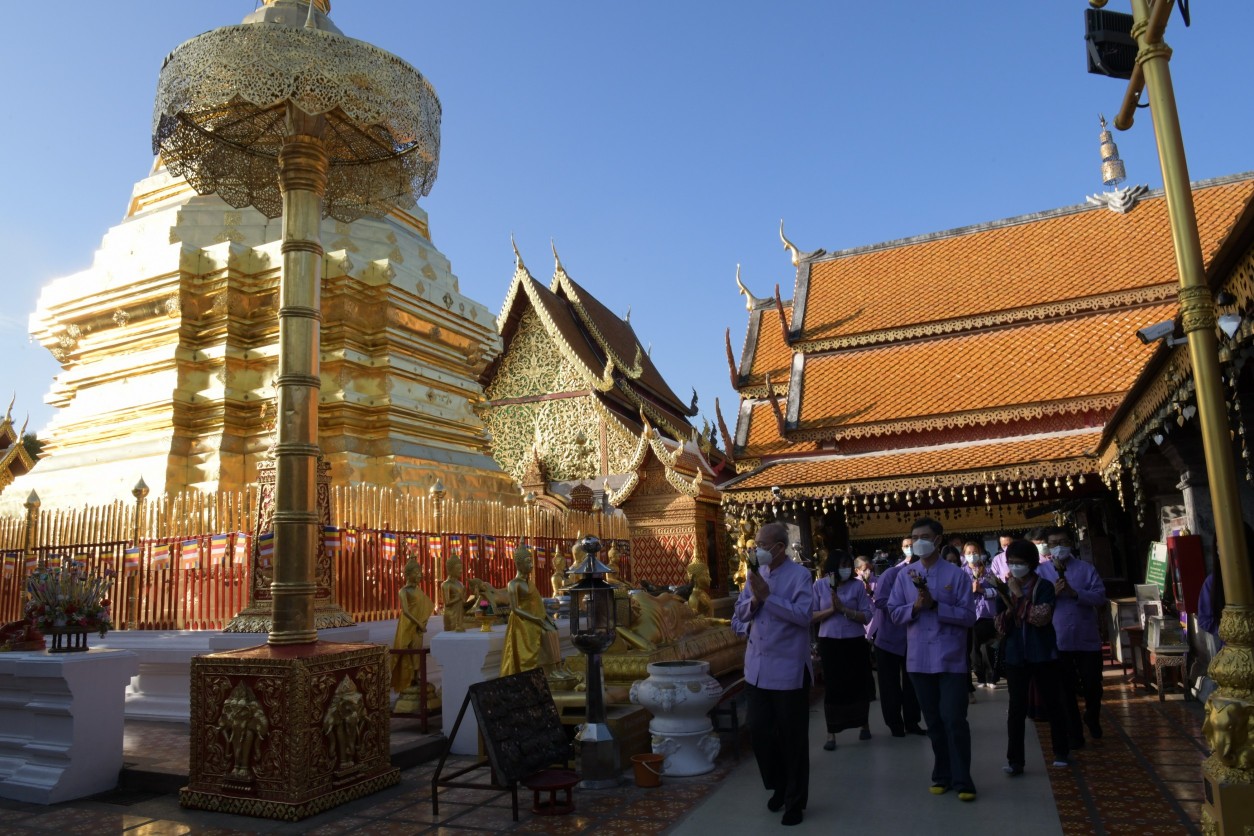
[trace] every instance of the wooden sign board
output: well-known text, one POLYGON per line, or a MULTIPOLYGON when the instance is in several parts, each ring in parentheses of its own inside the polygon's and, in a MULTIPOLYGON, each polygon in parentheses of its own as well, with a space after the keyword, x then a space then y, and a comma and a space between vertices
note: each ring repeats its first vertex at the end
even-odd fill
POLYGON ((573 750, 548 687, 544 672, 539 668, 508 676, 473 684, 468 688, 468 698, 473 707, 489 760, 498 780, 507 783, 516 782, 537 771, 572 759, 573 750))

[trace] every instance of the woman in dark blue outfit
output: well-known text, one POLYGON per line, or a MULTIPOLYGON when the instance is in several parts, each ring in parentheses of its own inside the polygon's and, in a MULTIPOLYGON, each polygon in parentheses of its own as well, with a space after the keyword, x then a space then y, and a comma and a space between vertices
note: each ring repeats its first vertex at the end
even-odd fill
POLYGON ((1015 540, 1005 551, 1010 574, 1005 587, 999 590, 998 611, 995 621, 998 633, 1004 636, 1004 666, 1009 695, 1007 764, 1003 771, 1012 776, 1022 774, 1024 767, 1024 737, 1030 685, 1034 684, 1049 713, 1054 766, 1065 767, 1071 762, 1057 667, 1058 650, 1052 620, 1055 597, 1054 585, 1042 581, 1035 572, 1040 558, 1036 546, 1027 540, 1015 540))

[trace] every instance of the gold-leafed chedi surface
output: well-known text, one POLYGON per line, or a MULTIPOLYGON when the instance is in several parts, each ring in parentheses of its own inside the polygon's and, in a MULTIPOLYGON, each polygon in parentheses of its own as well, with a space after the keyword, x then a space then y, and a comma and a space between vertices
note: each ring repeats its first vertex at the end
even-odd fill
POLYGON ((180 794, 180 803, 187 807, 295 821, 398 782, 400 771, 390 766, 388 676, 384 649, 380 646, 321 642, 311 646, 264 646, 197 657, 192 661, 190 781, 180 794))
MULTIPOLYGON (((131 487, 141 475, 156 495, 185 489, 237 489, 252 482, 273 440, 279 281, 280 225, 253 209, 233 209, 216 196, 197 197, 185 183, 160 168, 136 186, 129 217, 107 233, 88 270, 53 281, 41 291, 31 333, 62 365, 46 399, 58 410, 42 439, 47 443, 38 470, 18 479, 14 495, 35 489, 49 507, 100 503, 130 496, 131 487)), ((425 211, 416 208, 376 220, 324 221, 319 440, 336 484, 365 483, 426 489, 438 475, 460 496, 514 498, 517 490, 492 459, 476 407, 484 398, 477 376, 500 346, 491 312, 462 293, 446 259, 428 240, 425 211)))

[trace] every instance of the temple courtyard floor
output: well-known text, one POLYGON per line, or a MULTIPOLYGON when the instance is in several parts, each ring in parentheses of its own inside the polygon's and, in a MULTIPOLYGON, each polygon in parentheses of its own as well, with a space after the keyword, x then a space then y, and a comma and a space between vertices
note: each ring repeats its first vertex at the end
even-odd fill
MULTIPOLYGON (((796 833, 828 833, 854 827, 913 836, 1013 831, 1015 836, 1105 834, 1198 834, 1201 802, 1200 765, 1205 756, 1201 706, 1170 689, 1166 701, 1126 681, 1119 669, 1107 669, 1103 711, 1104 737, 1076 753, 1074 766, 1050 768, 1031 722, 1027 734, 1027 769, 1021 777, 1004 776, 1006 691, 981 689, 969 713, 973 738, 973 776, 979 791, 977 802, 964 804, 952 793, 936 797, 929 794, 931 751, 926 737, 892 738, 880 718, 878 702, 871 707, 873 740, 860 742, 854 732, 841 733, 836 751, 825 751, 821 698, 810 706, 811 775, 809 807, 796 833)), ((253 833, 396 834, 518 831, 560 834, 737 833, 779 826, 779 814, 766 811, 766 797, 745 735, 738 756, 727 734, 715 771, 701 777, 663 779, 661 788, 639 788, 626 772, 619 788, 575 791, 575 813, 544 818, 530 813, 530 793, 520 789, 520 822, 511 821, 510 793, 449 788, 440 791, 438 817, 431 812, 432 759, 404 769, 400 785, 296 824, 181 809, 176 787, 186 777, 187 727, 172 724, 128 723, 126 749, 130 786, 100 796, 49 806, 0 800, 0 832, 7 834, 81 833, 138 836, 253 833)), ((416 745, 426 758, 435 747, 416 745)))

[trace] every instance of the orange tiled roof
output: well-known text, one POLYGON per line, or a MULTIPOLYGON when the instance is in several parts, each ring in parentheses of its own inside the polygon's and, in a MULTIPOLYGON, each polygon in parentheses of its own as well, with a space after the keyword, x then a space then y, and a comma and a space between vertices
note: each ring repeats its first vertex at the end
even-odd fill
MULTIPOLYGON (((1100 208, 1000 224, 923 241, 908 241, 819 260, 812 264, 805 304, 802 340, 819 340, 946 319, 966 317, 1078 298, 1147 287, 1176 280, 1176 266, 1165 199, 1159 196, 1142 200, 1125 216, 1100 208)), ((1195 189, 1194 200, 1205 262, 1209 264, 1254 193, 1254 180, 1248 179, 1195 189)))
MULTIPOLYGON (((1025 468, 1045 462, 1075 461, 1074 472, 1095 472, 1097 463, 1093 455, 1101 436, 1100 429, 1074 433, 1012 439, 985 443, 947 446, 933 449, 895 450, 884 453, 849 456, 834 455, 824 459, 787 460, 770 464, 737 482, 724 486, 724 490, 737 493, 766 490, 772 487, 833 486, 829 494, 842 493, 846 484, 862 493, 883 490, 883 481, 900 479, 911 480, 921 487, 928 485, 933 476, 958 473, 970 473, 969 483, 978 483, 985 471, 1025 468)), ((736 497, 753 501, 753 497, 736 497)))
POLYGON ((847 429, 864 425, 1069 401, 1101 395, 1123 395, 1132 384, 1156 347, 1142 345, 1135 336, 1136 329, 1175 316, 1175 304, 1164 304, 987 330, 947 337, 808 356, 804 369, 798 429, 838 426, 847 429))
MULTIPOLYGON (((786 383, 793 357, 793 350, 785 343, 776 308, 773 303, 769 307, 757 309, 750 313, 751 328, 746 336, 745 354, 738 369, 744 376, 741 388, 765 386, 765 379, 768 374, 773 385, 786 383), (751 326, 756 319, 756 334, 751 326), (756 336, 753 342, 748 341, 756 336)), ((785 319, 791 327, 793 307, 791 301, 784 304, 785 319)))
MULTIPOLYGON (((780 453, 792 448, 794 443, 780 437, 778 430, 778 425, 769 401, 764 400, 752 404, 747 420, 749 421, 747 440, 740 455, 747 457, 756 457, 780 453)), ((780 404, 781 410, 785 407, 781 398, 780 404)), ((739 420, 743 421, 747 418, 742 415, 739 420)))

